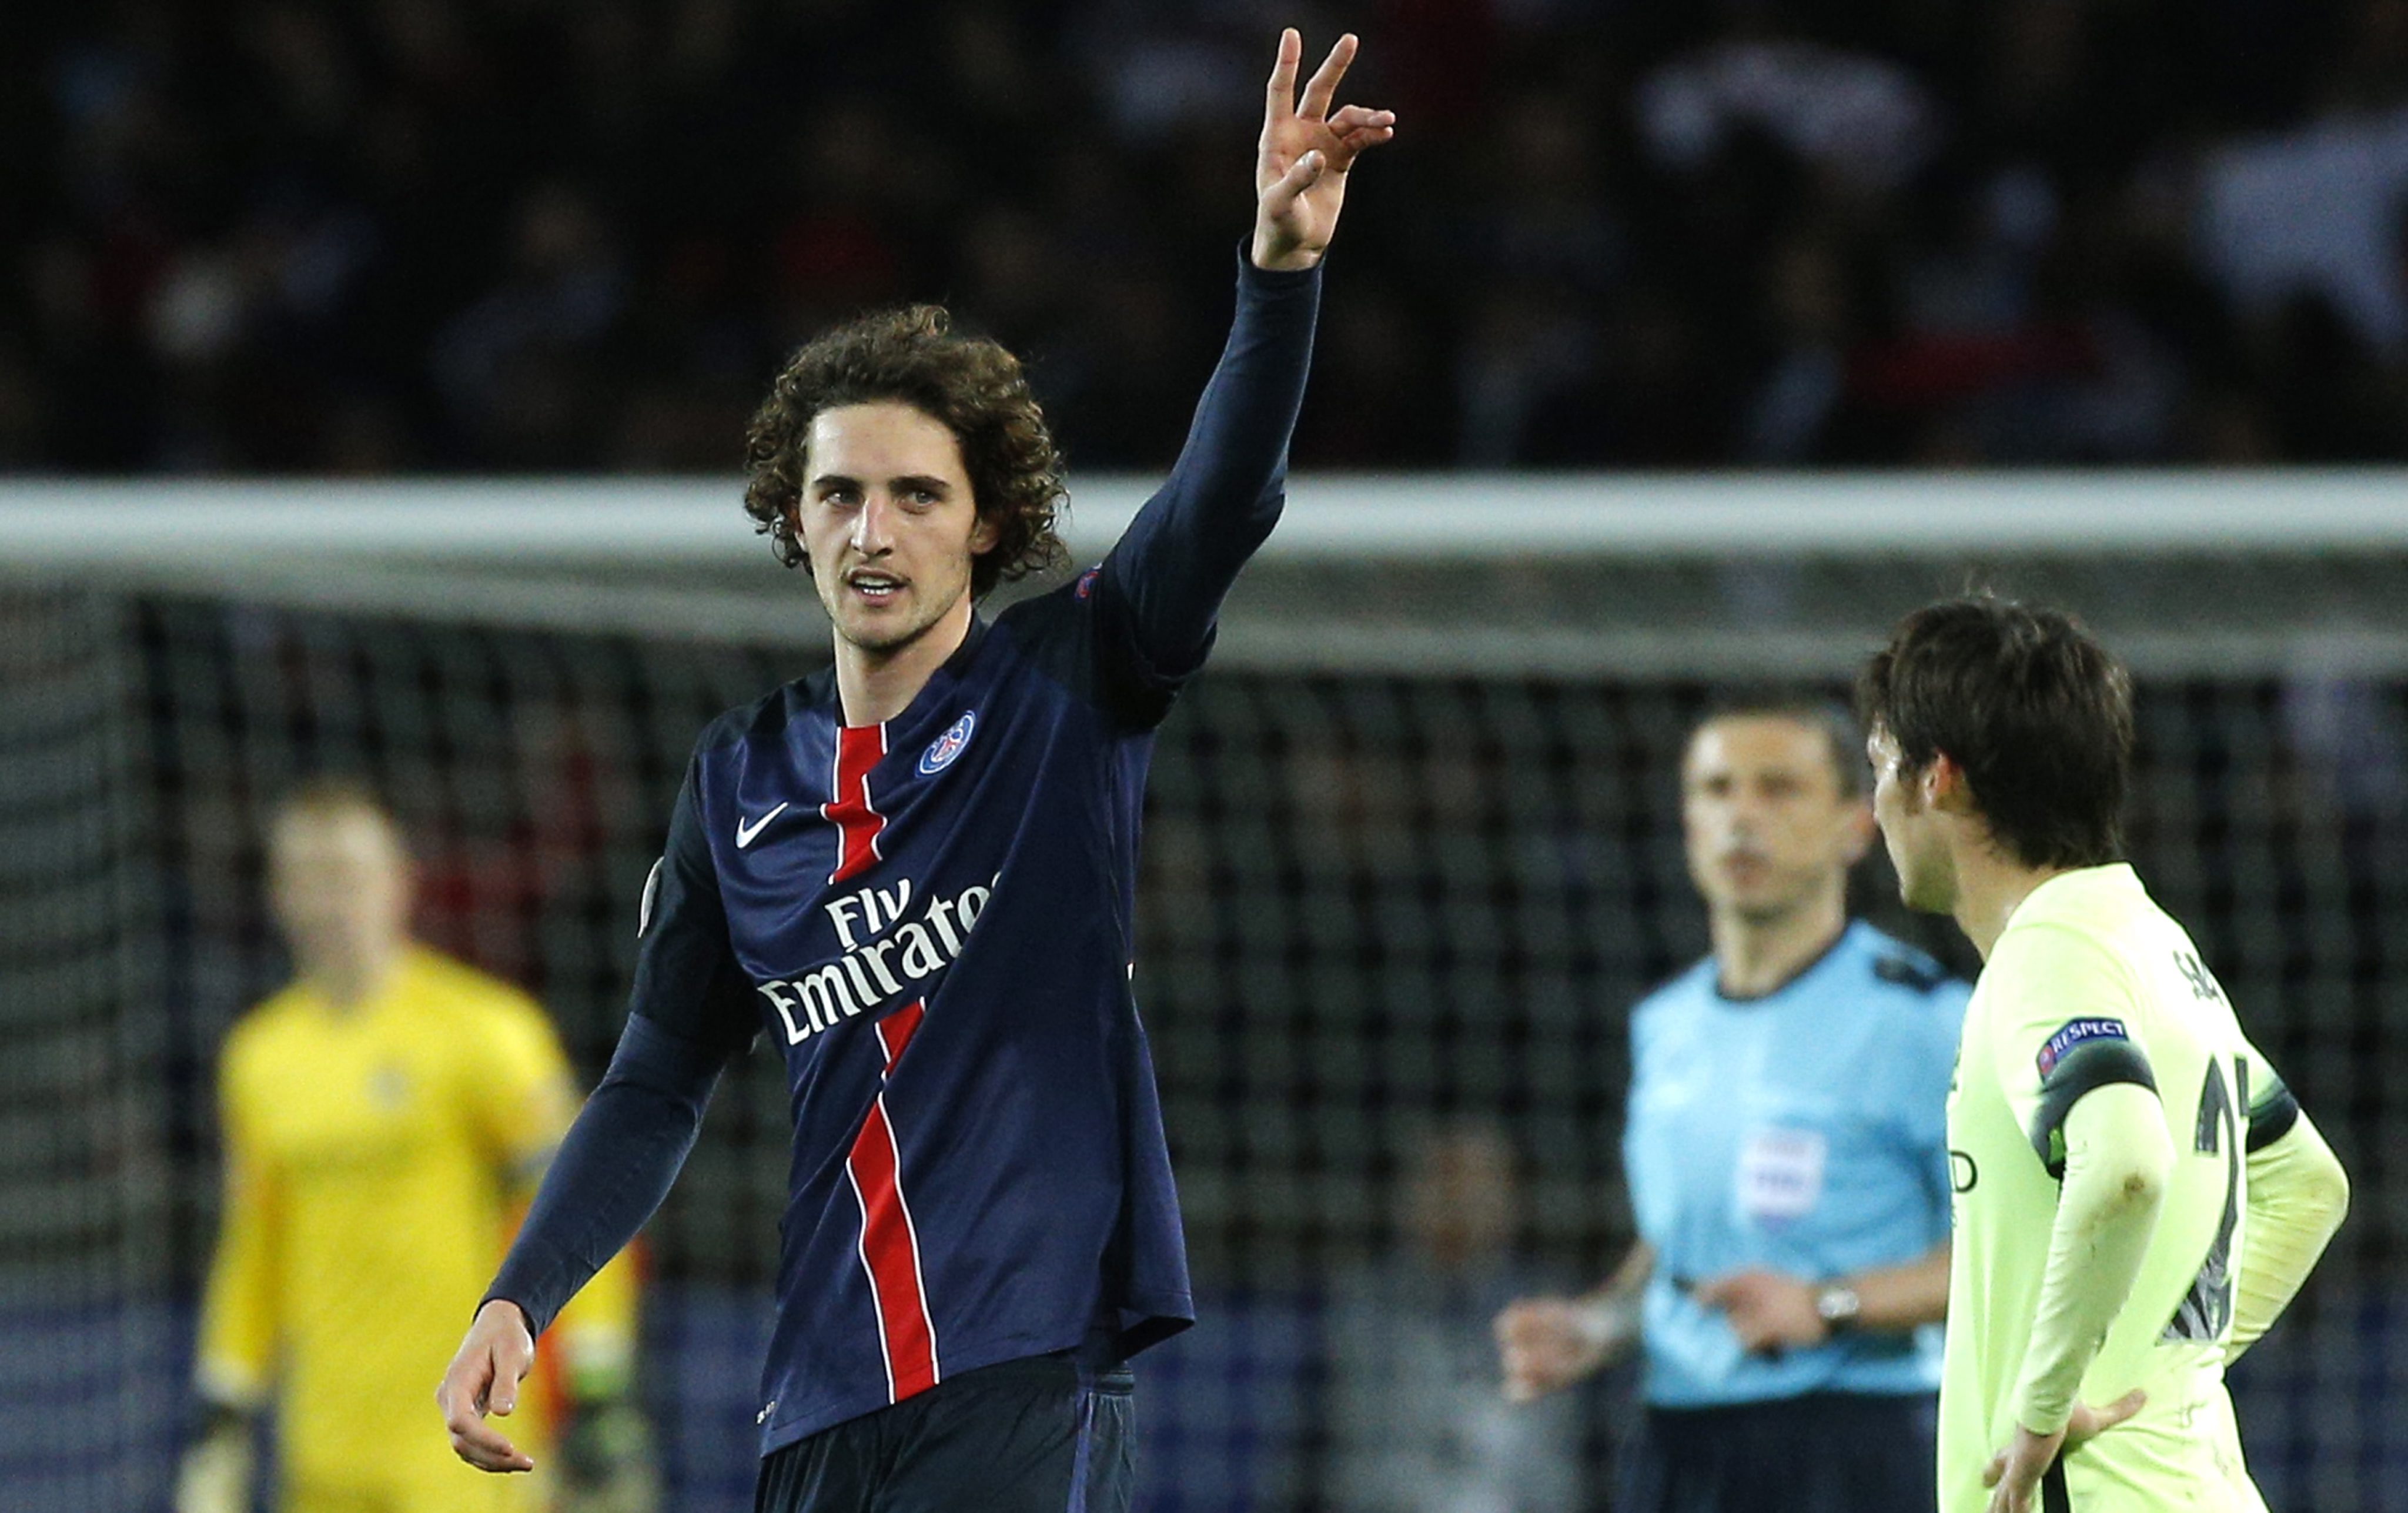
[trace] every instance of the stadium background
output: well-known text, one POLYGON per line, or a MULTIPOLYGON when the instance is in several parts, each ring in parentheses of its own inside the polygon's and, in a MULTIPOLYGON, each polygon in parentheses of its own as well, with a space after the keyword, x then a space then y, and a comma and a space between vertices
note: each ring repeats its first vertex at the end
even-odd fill
MULTIPOLYGON (((1139 990, 1154 1028, 1208 1321, 1147 1362, 1145 1506, 1162 1509, 1341 1506, 1332 1320, 1398 1250, 1412 1153, 1436 1131, 1501 1130, 1520 1168, 1512 1262, 1534 1279, 1593 1275, 1627 1233, 1613 1157, 1629 1000, 1703 946, 1679 861, 1671 770, 1684 723, 1713 683, 1774 675, 1838 683, 1895 612, 1976 579, 2071 602, 2133 656, 2144 714, 2133 848, 2358 1178, 2357 1209, 2300 1312, 2239 1375, 2254 1457, 2277 1508, 2408 1507, 2408 1396, 2394 1290, 2408 922, 2408 506, 2386 463, 2408 448, 2399 196, 2408 184, 2408 6, 2040 0, 1977 6, 1192 5, 308 4, 188 8, 130 1, 26 19, 0 66, 0 1504, 22 1509, 158 1508, 184 1413, 191 1303, 216 1218, 208 1078, 226 1025, 284 970, 258 898, 262 807, 299 772, 334 763, 378 778, 419 841, 430 937, 540 992, 591 1076, 616 1031, 638 888, 693 732, 708 715, 825 656, 820 621, 736 514, 732 442, 776 353, 830 315, 895 297, 944 297, 1027 353, 1073 458, 1082 555, 1167 463, 1219 334, 1265 36, 1282 21, 1367 36, 1354 97, 1396 105, 1406 132, 1350 205, 1298 454, 1297 513, 1234 603, 1222 659, 1165 731, 1149 821, 1139 990)), ((648 1375, 679 1508, 740 1506, 782 1116, 766 1059, 724 1088, 689 1175, 655 1226, 648 1375)), ((1611 1452, 1614 1384, 1581 1405, 1586 1459, 1611 1452)))

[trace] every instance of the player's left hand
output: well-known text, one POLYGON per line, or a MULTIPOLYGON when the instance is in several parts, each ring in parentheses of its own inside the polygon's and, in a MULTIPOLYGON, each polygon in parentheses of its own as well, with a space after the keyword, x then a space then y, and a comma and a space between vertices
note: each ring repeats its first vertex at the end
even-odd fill
POLYGON ((488 1415, 509 1417, 516 1406, 520 1384, 534 1365, 535 1345, 525 1315, 516 1303, 494 1298, 481 1305, 435 1395, 456 1455, 481 1470, 497 1473, 530 1472, 536 1463, 488 1421, 488 1415))
POLYGON ((1726 1274, 1699 1284, 1692 1293, 1698 1302, 1725 1312, 1743 1349, 1756 1354, 1777 1355, 1784 1349, 1816 1347, 1828 1338, 1829 1327, 1817 1312, 1813 1287, 1799 1278, 1766 1270, 1754 1269, 1726 1274))
POLYGON ((2065 1428, 2043 1436, 2018 1424, 2012 1443, 1995 1456, 1983 1475, 1984 1485, 1993 1490, 1988 1513, 2026 1513, 2042 1477, 2062 1452, 2130 1418, 2147 1401, 2144 1392, 2136 1389, 2100 1409, 2077 1404, 2065 1428))
POLYGON ((1302 50, 1300 35, 1293 27, 1282 33, 1277 62, 1268 81, 1265 117, 1256 166, 1257 213, 1250 254, 1256 267, 1279 270, 1309 269, 1320 260, 1331 238, 1341 209, 1349 172, 1359 153, 1394 137, 1395 112, 1351 105, 1332 112, 1334 94, 1359 46, 1354 34, 1343 35, 1297 98, 1296 83, 1302 50))

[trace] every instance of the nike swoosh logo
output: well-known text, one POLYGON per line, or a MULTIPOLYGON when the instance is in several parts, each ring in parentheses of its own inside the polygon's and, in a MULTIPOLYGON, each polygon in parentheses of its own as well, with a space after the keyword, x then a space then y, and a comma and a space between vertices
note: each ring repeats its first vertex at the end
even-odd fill
POLYGON ((739 815, 736 828, 736 844, 739 850, 748 847, 766 827, 790 805, 786 801, 781 803, 755 821, 748 825, 739 815))

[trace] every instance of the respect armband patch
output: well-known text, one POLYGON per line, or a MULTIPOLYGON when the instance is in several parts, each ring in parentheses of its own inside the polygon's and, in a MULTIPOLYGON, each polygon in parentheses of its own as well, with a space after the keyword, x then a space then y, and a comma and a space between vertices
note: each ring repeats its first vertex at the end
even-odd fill
POLYGON ((2040 1074, 2040 1098, 2026 1133, 2052 1179, 2062 1179, 2066 1158, 2063 1125, 2072 1106, 2090 1092, 2113 1084, 2129 1084, 2156 1092, 2155 1075, 2142 1048, 2132 1041, 2123 1021, 2106 1017, 2071 1019, 2047 1038, 2035 1058, 2040 1074))
POLYGON ((2123 1022, 2114 1018, 2081 1018, 2070 1021, 2052 1034, 2037 1053, 2036 1063, 2040 1075, 2044 1078, 2050 1075, 2061 1059, 2076 1046, 2090 1041, 2114 1040, 2128 1042, 2130 1038, 2123 1022))

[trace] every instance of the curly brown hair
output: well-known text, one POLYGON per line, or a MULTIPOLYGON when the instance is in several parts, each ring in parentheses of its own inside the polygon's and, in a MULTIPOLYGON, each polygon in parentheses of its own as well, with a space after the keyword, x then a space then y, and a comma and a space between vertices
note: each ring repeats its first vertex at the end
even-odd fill
POLYGON ((1068 557, 1054 526, 1066 497, 1062 461, 1018 358, 992 339, 958 333, 942 307, 916 305, 860 317, 817 337, 792 355, 747 428, 745 508, 783 565, 810 567, 796 527, 810 422, 824 409, 889 400, 907 404, 948 426, 959 445, 978 513, 997 527, 997 542, 972 561, 971 592, 982 598, 999 583, 1056 566, 1068 557))

